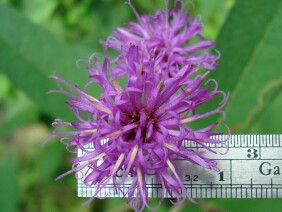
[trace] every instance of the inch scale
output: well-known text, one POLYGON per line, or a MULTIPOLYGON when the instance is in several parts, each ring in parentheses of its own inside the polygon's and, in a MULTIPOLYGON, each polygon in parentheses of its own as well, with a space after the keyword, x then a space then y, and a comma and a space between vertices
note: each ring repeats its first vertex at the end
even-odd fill
MULTIPOLYGON (((229 150, 225 155, 226 148, 220 144, 210 144, 208 146, 214 149, 218 154, 207 152, 205 156, 216 161, 221 172, 209 170, 182 160, 177 161, 175 165, 188 193, 194 198, 282 198, 282 135, 231 135, 228 142, 229 150)), ((162 196, 162 188, 155 178, 146 178, 148 192, 148 196, 158 198, 162 196)), ((111 182, 99 193, 98 197, 123 197, 122 193, 114 187, 111 182)), ((92 197, 95 192, 95 187, 90 187, 83 184, 78 176, 78 197, 92 197)), ((201 151, 203 148, 190 141, 184 141, 182 145, 195 151, 201 151)), ((132 183, 129 176, 124 189, 127 190, 132 183)), ((214 137, 221 140, 227 139, 226 135, 216 136, 214 137)), ((83 152, 78 150, 78 156, 82 156, 83 152)), ((87 146, 90 151, 94 147, 87 146)), ((123 173, 118 173, 121 177, 123 173)))

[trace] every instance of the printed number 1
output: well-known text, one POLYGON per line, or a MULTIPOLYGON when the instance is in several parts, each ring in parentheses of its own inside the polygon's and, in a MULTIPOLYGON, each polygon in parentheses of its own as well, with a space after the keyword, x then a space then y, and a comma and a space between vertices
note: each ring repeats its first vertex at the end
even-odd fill
POLYGON ((219 177, 219 181, 224 181, 224 172, 222 171, 218 173, 220 178, 219 177))

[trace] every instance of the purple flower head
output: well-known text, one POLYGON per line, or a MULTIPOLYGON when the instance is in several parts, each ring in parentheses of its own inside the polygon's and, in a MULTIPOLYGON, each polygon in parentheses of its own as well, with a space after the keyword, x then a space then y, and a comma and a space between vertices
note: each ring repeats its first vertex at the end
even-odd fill
POLYGON ((52 137, 61 137, 64 144, 75 151, 81 150, 85 155, 71 160, 74 165, 73 169, 58 178, 74 172, 79 172, 83 169, 87 169, 82 181, 87 185, 97 187, 96 193, 87 203, 98 196, 99 192, 111 181, 117 189, 122 190, 129 174, 132 180, 130 186, 124 193, 132 207, 137 211, 141 211, 144 207, 148 207, 148 191, 146 187, 146 178, 153 175, 162 185, 162 196, 167 192, 170 197, 177 198, 178 202, 190 197, 183 183, 174 163, 180 158, 208 169, 219 170, 215 162, 205 157, 202 152, 196 152, 183 147, 183 140, 191 140, 210 151, 215 152, 206 145, 210 143, 223 143, 209 136, 221 134, 220 132, 210 132, 217 125, 215 123, 200 129, 195 130, 188 126, 191 123, 217 113, 222 113, 222 109, 228 97, 222 92, 217 90, 217 85, 214 90, 202 84, 204 77, 208 74, 198 75, 198 67, 186 65, 178 69, 174 77, 164 78, 162 72, 156 72, 155 68, 163 63, 159 60, 146 60, 139 46, 131 45, 123 58, 124 60, 123 69, 127 72, 125 85, 121 86, 118 78, 113 78, 111 74, 115 68, 107 56, 102 65, 94 56, 88 63, 88 70, 91 80, 83 90, 68 83, 58 76, 52 76, 58 83, 60 88, 57 92, 67 95, 70 99, 67 103, 78 118, 76 122, 67 122, 57 119, 54 123, 55 129, 52 137), (197 108, 220 94, 223 94, 223 100, 218 107, 205 113, 197 113, 197 108), (103 91, 100 97, 94 97, 87 91, 93 82, 102 86, 103 91), (60 132, 60 126, 67 126, 73 129, 67 132, 60 132), (92 145, 94 150, 86 150, 84 146, 88 144, 92 145), (122 179, 116 174, 124 169, 122 179), (70 88, 73 92, 66 91, 63 86, 70 88))
MULTIPOLYGON (((137 45, 141 47, 140 50, 146 52, 150 55, 149 59, 158 59, 162 61, 161 66, 162 70, 168 72, 169 76, 174 76, 179 66, 184 66, 188 65, 193 66, 197 65, 198 66, 209 69, 215 69, 217 65, 216 60, 220 57, 206 52, 216 46, 216 43, 206 39, 201 35, 203 28, 203 24, 198 16, 198 18, 190 16, 189 12, 185 11, 183 3, 179 0, 175 1, 175 9, 168 9, 168 1, 166 1, 166 10, 162 12, 159 8, 154 15, 145 14, 140 17, 129 0, 128 3, 131 7, 137 17, 138 23, 132 22, 127 23, 127 28, 117 28, 113 33, 103 44, 108 47, 116 50, 122 54, 124 50, 129 48, 131 44, 137 45), (198 42, 192 42, 195 38, 198 42)), ((120 70, 116 70, 115 75, 119 76, 127 72, 120 70)))

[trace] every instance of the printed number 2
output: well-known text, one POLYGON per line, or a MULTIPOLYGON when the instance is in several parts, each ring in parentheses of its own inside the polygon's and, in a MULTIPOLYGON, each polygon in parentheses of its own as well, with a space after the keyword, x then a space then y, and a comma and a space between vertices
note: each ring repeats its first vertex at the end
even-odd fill
POLYGON ((259 151, 256 149, 248 149, 247 152, 248 152, 247 157, 250 158, 257 158, 258 156, 257 152, 259 151))
POLYGON ((190 175, 185 175, 185 181, 198 181, 198 175, 195 175, 191 177, 190 175))

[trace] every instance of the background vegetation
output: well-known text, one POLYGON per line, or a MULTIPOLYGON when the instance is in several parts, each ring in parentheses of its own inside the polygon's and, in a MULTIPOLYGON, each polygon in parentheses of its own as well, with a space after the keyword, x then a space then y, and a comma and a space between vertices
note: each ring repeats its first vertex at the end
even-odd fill
MULTIPOLYGON (((46 95, 47 91, 57 88, 55 83, 47 77, 56 71, 66 79, 75 84, 82 85, 87 79, 87 73, 83 69, 77 70, 74 62, 80 58, 87 58, 94 52, 102 52, 98 40, 105 39, 115 27, 135 18, 132 12, 123 0, 0 0, 0 211, 107 211, 130 211, 124 200, 116 199, 95 200, 90 207, 80 206, 86 199, 76 198, 76 182, 73 174, 56 183, 53 179, 70 168, 69 160, 73 157, 58 141, 51 141, 43 149, 41 143, 51 132, 50 124, 55 116, 71 120, 72 116, 64 103, 65 99, 58 95, 46 95)), ((223 90, 231 92, 231 98, 226 108, 227 122, 233 133, 282 133, 281 115, 282 97, 282 0, 273 0, 269 2, 262 0, 194 0, 195 7, 192 11, 193 14, 201 14, 205 27, 204 36, 218 41, 218 48, 222 55, 219 69, 212 74, 223 90)), ((281 211, 282 200, 262 200, 208 199, 199 201, 198 206, 189 202, 179 207, 171 207, 169 203, 164 203, 158 211, 267 211, 281 211)), ((156 7, 164 8, 164 0, 132 0, 139 12, 154 12, 156 7)))

